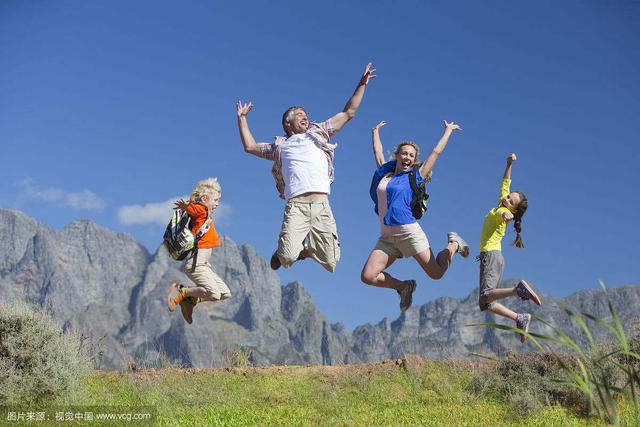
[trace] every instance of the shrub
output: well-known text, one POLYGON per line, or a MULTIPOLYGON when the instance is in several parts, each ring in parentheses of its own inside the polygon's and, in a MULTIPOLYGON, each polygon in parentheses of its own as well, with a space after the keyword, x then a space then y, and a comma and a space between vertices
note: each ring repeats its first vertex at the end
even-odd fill
POLYGON ((640 373, 638 369, 640 354, 636 351, 640 345, 640 337, 628 339, 621 320, 606 292, 606 287, 600 283, 605 294, 611 320, 606 320, 585 312, 576 313, 567 308, 562 309, 572 321, 578 324, 587 341, 587 345, 582 345, 575 339, 558 327, 536 316, 536 320, 548 326, 553 334, 547 335, 531 332, 526 332, 514 327, 495 323, 486 323, 480 325, 519 333, 525 335, 542 351, 550 351, 565 373, 565 379, 558 380, 582 393, 589 403, 589 409, 608 424, 619 425, 622 421, 619 403, 622 397, 626 397, 632 402, 634 412, 632 416, 636 425, 640 425, 640 397, 638 393, 640 386, 640 373), (595 325, 608 331, 612 337, 604 345, 595 342, 591 329, 595 325), (569 350, 570 359, 554 350, 558 348, 569 350))
POLYGON ((81 354, 80 340, 76 336, 63 333, 52 318, 46 314, 23 304, 11 305, 0 303, 0 404, 27 404, 43 402, 70 392, 77 386, 82 375, 86 373, 89 367, 89 360, 81 354))
POLYGON ((519 416, 528 416, 534 414, 542 407, 547 405, 561 404, 583 414, 588 413, 588 400, 576 389, 560 382, 560 379, 566 378, 566 373, 558 357, 562 358, 565 365, 569 366, 574 364, 569 357, 556 355, 549 353, 520 353, 510 352, 491 369, 478 373, 473 379, 470 385, 471 392, 477 395, 496 394, 500 396, 513 406, 515 413, 519 416))
POLYGON ((252 349, 247 347, 236 347, 236 348, 225 351, 224 356, 227 367, 234 368, 245 368, 253 366, 252 359, 252 349))

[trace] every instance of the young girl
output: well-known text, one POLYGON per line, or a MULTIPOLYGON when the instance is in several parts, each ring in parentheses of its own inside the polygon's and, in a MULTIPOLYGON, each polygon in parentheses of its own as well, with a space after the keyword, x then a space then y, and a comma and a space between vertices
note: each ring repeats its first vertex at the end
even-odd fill
MULTIPOLYGON (((413 193, 410 185, 409 176, 418 157, 419 147, 413 142, 407 141, 400 143, 395 153, 395 160, 385 163, 382 145, 379 135, 379 128, 387 124, 382 120, 372 131, 374 157, 377 168, 371 184, 370 194, 375 204, 375 211, 380 217, 381 235, 362 270, 361 279, 364 283, 378 287, 395 289, 400 296, 400 308, 403 312, 411 306, 413 293, 416 287, 416 280, 399 280, 384 271, 400 257, 413 257, 418 262, 427 275, 433 279, 440 279, 446 272, 456 252, 467 258, 470 248, 460 236, 453 232, 448 233, 448 245, 435 257, 432 251, 428 239, 412 214, 411 203, 413 193)), ((419 185, 430 179, 435 162, 446 146, 453 131, 462 129, 457 124, 444 121, 445 132, 425 162, 421 164, 416 174, 416 180, 419 185)))
POLYGON ((231 296, 230 290, 220 277, 214 272, 209 261, 212 252, 212 248, 220 246, 220 241, 213 223, 213 211, 218 207, 221 194, 221 187, 215 178, 210 178, 197 183, 188 202, 181 199, 175 202, 176 207, 185 211, 192 218, 191 230, 194 235, 204 226, 209 228, 197 242, 197 252, 193 251, 185 261, 183 268, 184 272, 197 285, 190 288, 175 282, 170 285, 167 297, 168 308, 171 312, 175 311, 176 306, 180 305, 182 314, 188 324, 192 324, 192 312, 198 301, 217 301, 226 299, 231 296), (194 260, 196 265, 193 269, 194 260))
MULTIPOLYGON (((504 317, 514 320, 517 328, 527 332, 531 319, 531 315, 527 313, 516 313, 494 301, 516 295, 524 300, 531 300, 539 306, 542 302, 534 289, 526 280, 522 280, 512 289, 498 289, 504 268, 504 259, 501 252, 501 241, 505 234, 507 223, 513 220, 516 233, 516 237, 513 243, 517 248, 523 248, 524 244, 521 235, 521 222, 528 205, 526 196, 521 192, 510 192, 511 174, 512 163, 516 160, 516 154, 510 154, 507 159, 507 164, 501 184, 498 206, 490 210, 486 216, 482 227, 480 253, 480 287, 479 306, 481 311, 487 310, 504 317)), ((521 335, 520 339, 523 344, 526 339, 526 335, 521 335)))

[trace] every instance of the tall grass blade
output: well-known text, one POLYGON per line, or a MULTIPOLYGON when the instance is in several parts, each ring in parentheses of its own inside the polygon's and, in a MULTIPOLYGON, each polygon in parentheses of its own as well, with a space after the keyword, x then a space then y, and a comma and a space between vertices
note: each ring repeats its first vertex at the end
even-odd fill
POLYGON ((594 346, 594 342, 593 337, 585 321, 577 314, 571 310, 567 308, 563 308, 566 314, 567 314, 578 323, 578 324, 586 335, 589 342, 590 346, 594 346))

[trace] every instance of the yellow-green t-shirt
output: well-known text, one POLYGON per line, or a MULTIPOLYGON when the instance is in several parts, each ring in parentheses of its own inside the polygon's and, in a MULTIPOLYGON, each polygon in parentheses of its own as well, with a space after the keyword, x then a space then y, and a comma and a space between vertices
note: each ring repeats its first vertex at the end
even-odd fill
POLYGON ((500 189, 499 206, 490 210, 488 214, 485 217, 481 232, 480 245, 480 252, 486 252, 494 250, 501 250, 501 241, 505 234, 507 224, 502 217, 503 213, 508 212, 507 208, 500 206, 501 201, 510 191, 511 179, 502 179, 500 189))

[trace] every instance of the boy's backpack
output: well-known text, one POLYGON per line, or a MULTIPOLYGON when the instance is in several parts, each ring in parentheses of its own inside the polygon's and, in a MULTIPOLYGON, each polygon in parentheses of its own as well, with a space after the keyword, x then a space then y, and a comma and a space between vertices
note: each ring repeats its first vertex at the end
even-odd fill
POLYGON ((427 179, 422 184, 418 185, 416 175, 419 171, 420 165, 414 165, 409 175, 409 180, 412 191, 412 195, 411 208, 413 216, 417 219, 420 219, 427 210, 427 202, 429 195, 426 190, 427 179))
MULTIPOLYGON (((211 218, 207 219, 194 236, 190 228, 191 220, 187 212, 180 209, 175 209, 171 218, 165 230, 163 239, 163 243, 169 254, 174 260, 184 260, 192 251, 196 252, 194 258, 197 256, 197 242, 211 228, 211 218)), ((195 270, 196 260, 194 259, 193 264, 195 270)))

